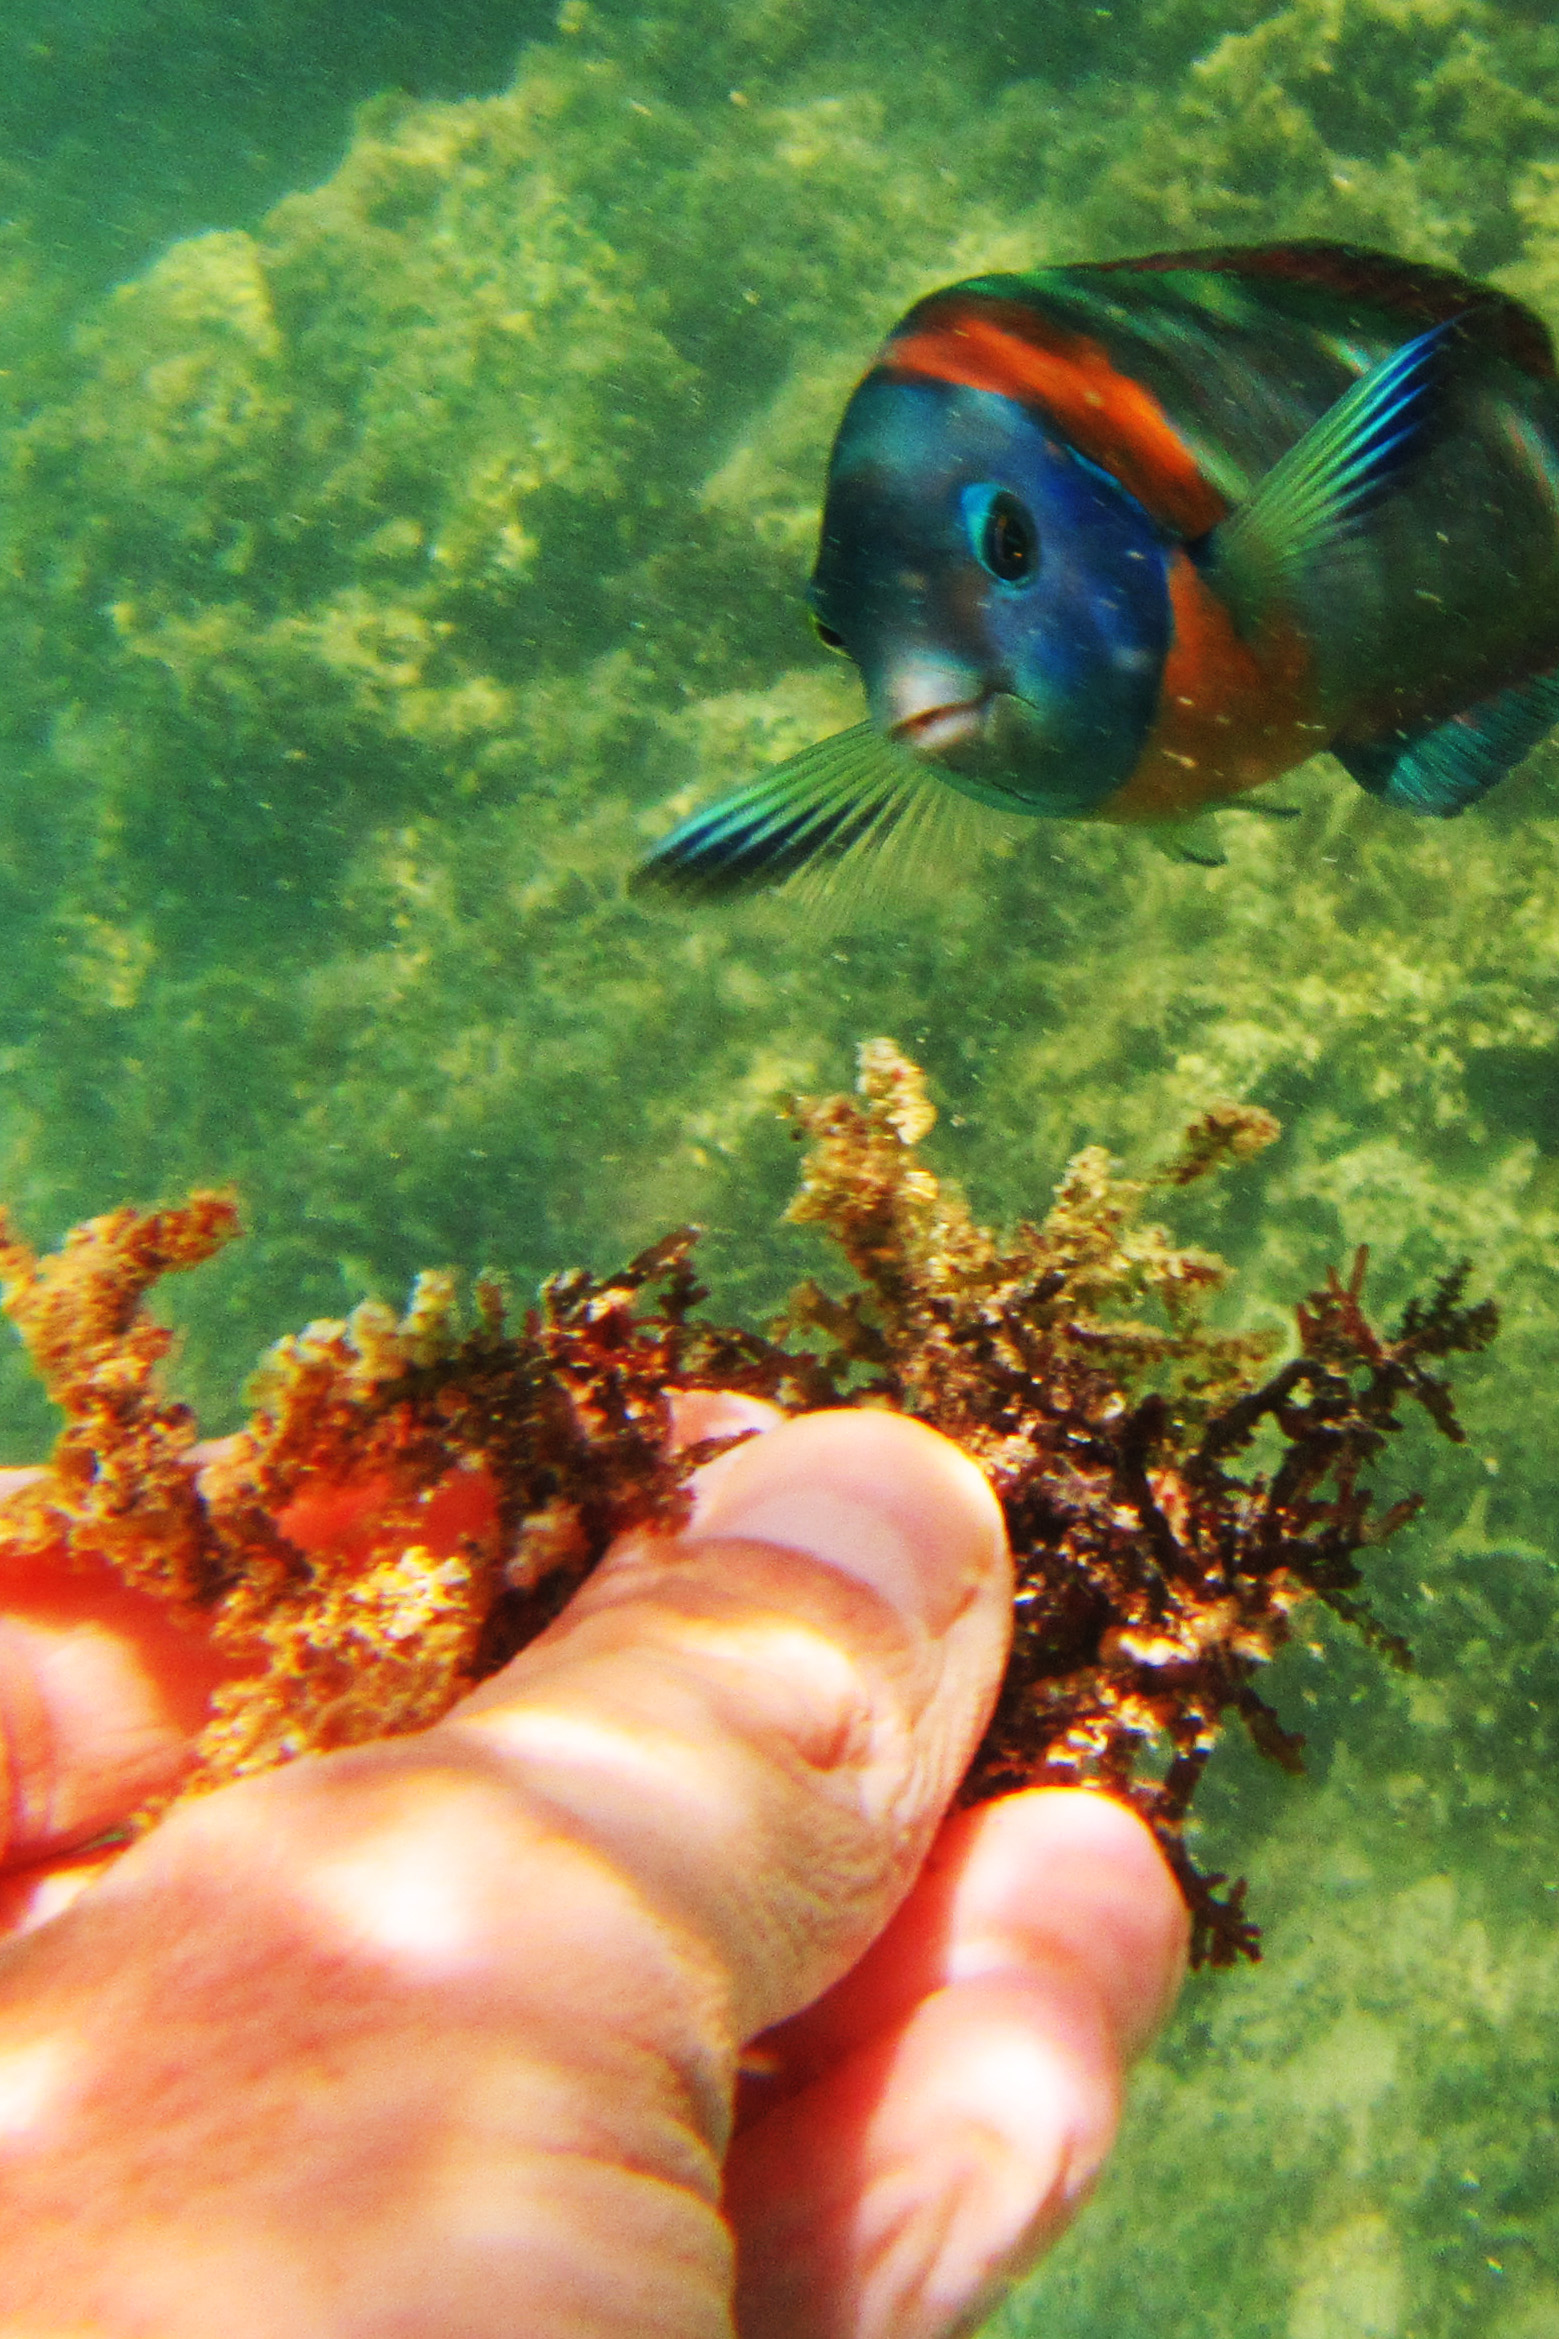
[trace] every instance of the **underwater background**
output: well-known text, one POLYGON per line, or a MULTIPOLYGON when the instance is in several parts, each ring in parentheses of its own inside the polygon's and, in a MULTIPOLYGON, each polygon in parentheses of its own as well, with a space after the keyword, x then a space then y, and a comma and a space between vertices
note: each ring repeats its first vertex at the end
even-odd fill
MULTIPOLYGON (((603 1268, 682 1219, 705 1223, 717 1306, 758 1322, 815 1256, 778 1218, 796 1169, 782 1095, 844 1084, 858 1039, 890 1031, 928 1067, 944 1118, 931 1152, 989 1219, 1042 1209, 1068 1152, 1093 1140, 1144 1166, 1211 1100, 1249 1099, 1283 1118, 1284 1140, 1175 1222, 1237 1262, 1237 1314, 1272 1325, 1328 1264, 1368 1241, 1378 1302, 1467 1257, 1506 1320, 1496 1349, 1458 1373, 1468 1448, 1401 1440, 1388 1486, 1424 1485, 1429 1507, 1375 1569, 1377 1606, 1419 1654, 1411 1675, 1307 1624, 1269 1686, 1310 1747, 1300 1783, 1226 1748, 1203 1806, 1202 1860, 1250 1876, 1266 1963, 1197 1981, 1137 2085, 1122 2151, 1081 2227, 991 2326, 1007 2339, 1551 2339, 1559 2298, 1559 748, 1449 827, 1383 811, 1323 759, 1281 790, 1300 820, 1227 822, 1225 868, 1176 866, 1138 837, 1063 824, 833 926, 778 898, 711 911, 627 899, 623 881, 651 842, 706 793, 858 716, 851 677, 812 643, 799 608, 833 421, 884 330, 919 292, 968 273, 1212 241, 1336 236, 1487 274, 1559 322, 1559 31, 1546 0, 1116 0, 664 0, 661 6, 326 0, 38 0, 0 23, 0 1191, 36 1241, 112 1204, 232 1180, 252 1234, 178 1293, 184 1388, 220 1428, 266 1341, 435 1264, 505 1268, 518 1288, 574 1260, 603 1268)), ((0 1459, 33 1455, 50 1428, 16 1350, 0 1360, 0 1459)))

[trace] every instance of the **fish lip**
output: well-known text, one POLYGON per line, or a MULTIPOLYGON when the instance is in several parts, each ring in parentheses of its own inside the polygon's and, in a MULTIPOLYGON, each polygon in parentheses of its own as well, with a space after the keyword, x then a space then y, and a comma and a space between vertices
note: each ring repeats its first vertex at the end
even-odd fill
POLYGON ((979 737, 983 733, 989 704, 988 695, 977 698, 940 704, 904 717, 890 727, 888 735, 894 742, 920 755, 934 757, 979 737))

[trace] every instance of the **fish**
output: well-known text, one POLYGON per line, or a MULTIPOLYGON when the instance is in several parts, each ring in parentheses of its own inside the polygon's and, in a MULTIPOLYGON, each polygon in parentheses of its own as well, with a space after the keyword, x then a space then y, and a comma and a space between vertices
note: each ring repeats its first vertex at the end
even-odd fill
POLYGON ((1454 818, 1485 795, 1559 722, 1559 379, 1547 326, 1514 296, 1450 270, 1343 243, 1292 242, 1158 253, 971 278, 922 297, 896 325, 847 402, 832 449, 808 608, 818 639, 858 668, 867 717, 716 798, 674 827, 639 871, 648 886, 713 898, 843 869, 876 874, 903 845, 943 850, 948 806, 976 807, 1023 833, 1034 817, 1104 821, 1194 843, 1220 808, 1262 809, 1252 794, 1325 750, 1374 799, 1413 815, 1454 818))

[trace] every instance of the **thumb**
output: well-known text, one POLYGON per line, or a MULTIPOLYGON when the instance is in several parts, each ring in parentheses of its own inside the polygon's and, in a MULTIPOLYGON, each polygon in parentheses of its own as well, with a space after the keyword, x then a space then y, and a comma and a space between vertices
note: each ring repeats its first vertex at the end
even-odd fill
POLYGON ((454 1725, 498 1748, 576 1839, 584 1838, 630 1886, 642 1924, 694 1966, 736 2045, 809 2003, 857 1960, 906 1894, 989 1715, 1005 1659, 1011 1624, 1011 1568, 999 1507, 979 1471, 943 1438, 900 1415, 847 1412, 806 1416, 753 1440, 702 1473, 693 1523, 675 1539, 641 1535, 622 1542, 558 1622, 507 1673, 468 1700, 454 1725))

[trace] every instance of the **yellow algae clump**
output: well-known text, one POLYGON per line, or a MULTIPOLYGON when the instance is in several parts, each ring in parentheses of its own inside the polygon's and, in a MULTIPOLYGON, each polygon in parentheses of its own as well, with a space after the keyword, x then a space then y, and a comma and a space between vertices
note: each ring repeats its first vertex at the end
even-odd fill
POLYGON ((197 1605, 211 1598, 224 1570, 187 1463, 198 1433, 190 1408, 169 1399, 156 1377, 173 1336, 143 1312, 143 1296, 167 1273, 193 1267, 211 1256, 237 1232, 237 1210, 230 1197, 202 1193, 180 1208, 143 1213, 124 1208, 73 1230, 57 1253, 40 1260, 0 1215, 0 1277, 6 1311, 23 1337, 32 1365, 65 1421, 48 1470, 9 1502, 7 1532, 25 1550, 60 1544, 73 1556, 104 1559, 133 1587, 197 1605))

